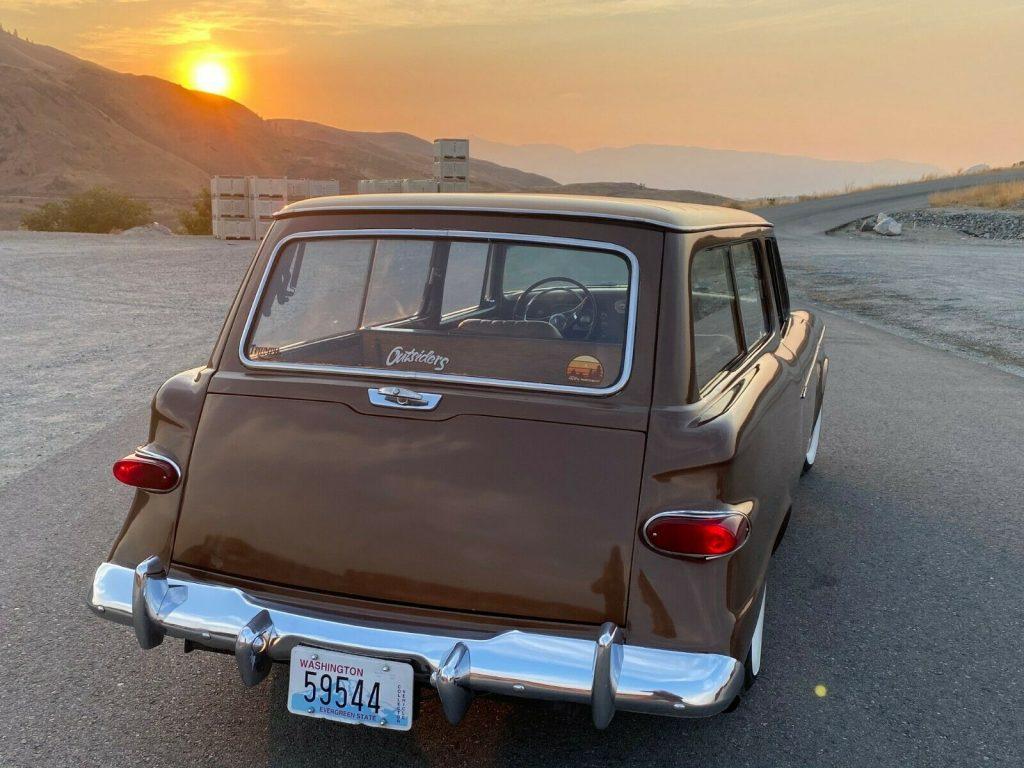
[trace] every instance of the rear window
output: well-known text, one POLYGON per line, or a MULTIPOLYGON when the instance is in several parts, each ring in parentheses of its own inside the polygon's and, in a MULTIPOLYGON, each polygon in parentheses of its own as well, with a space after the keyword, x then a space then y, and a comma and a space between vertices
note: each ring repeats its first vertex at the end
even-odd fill
POLYGON ((249 365, 429 379, 450 378, 502 385, 606 393, 621 387, 628 373, 636 279, 635 258, 615 247, 554 241, 522 242, 515 238, 457 239, 404 236, 368 237, 364 236, 302 238, 287 242, 272 261, 247 330, 242 356, 249 365))

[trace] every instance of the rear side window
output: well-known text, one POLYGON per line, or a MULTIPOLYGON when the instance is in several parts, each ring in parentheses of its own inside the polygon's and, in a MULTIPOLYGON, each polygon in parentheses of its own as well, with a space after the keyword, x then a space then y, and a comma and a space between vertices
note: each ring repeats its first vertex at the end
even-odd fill
POLYGON ((515 236, 497 235, 479 239, 403 236, 353 237, 295 239, 279 250, 268 268, 265 286, 246 332, 242 358, 249 365, 407 378, 454 378, 497 385, 603 393, 613 392, 625 383, 632 346, 631 330, 635 311, 636 262, 632 255, 610 246, 518 241, 515 236))
POLYGON ((767 241, 768 257, 780 326, 784 325, 788 318, 791 310, 788 288, 776 239, 772 238, 767 241))
POLYGON ((752 348, 767 335, 767 316, 764 304, 760 263, 753 243, 745 242, 730 246, 730 253, 744 334, 745 345, 748 350, 752 348))
POLYGON ((767 311, 761 262, 758 250, 753 242, 742 242, 703 250, 694 255, 691 266, 690 280, 693 336, 693 357, 697 390, 701 390, 744 353, 751 350, 770 333, 771 325, 767 311))
POLYGON ((694 256, 691 267, 691 302, 693 322, 694 363, 696 371, 697 388, 701 389, 733 360, 740 354, 740 341, 736 324, 735 295, 731 280, 727 245, 701 251, 694 256))

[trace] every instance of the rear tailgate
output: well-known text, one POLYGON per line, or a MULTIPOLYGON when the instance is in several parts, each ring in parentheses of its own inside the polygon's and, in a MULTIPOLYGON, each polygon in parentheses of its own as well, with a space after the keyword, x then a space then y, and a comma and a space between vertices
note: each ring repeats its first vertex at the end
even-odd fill
MULTIPOLYGON (((632 308, 615 305, 635 321, 636 348, 622 338, 496 339, 434 327, 417 318, 400 328, 366 327, 309 346, 268 344, 239 317, 231 328, 224 358, 211 384, 192 453, 174 547, 175 563, 283 585, 403 604, 573 622, 624 621, 651 390, 652 351, 663 235, 657 231, 611 225, 579 224, 645 258, 633 262, 632 308), (381 407, 370 394, 393 384, 441 397, 435 409, 381 407), (573 365, 589 370, 580 351, 600 356, 608 370, 604 380, 580 383, 573 365), (499 381, 476 383, 469 358, 499 381), (503 383, 525 364, 529 370, 520 385, 503 383), (622 378, 609 355, 622 346, 622 378), (417 355, 395 355, 395 339, 417 355), (546 389, 544 382, 555 374, 569 377, 546 389), (607 390, 599 396, 583 390, 586 385, 607 390), (250 359, 239 360, 240 346, 250 359)), ((264 282, 290 286, 284 310, 260 306, 294 324, 302 311, 302 280, 280 278, 271 263, 264 282)), ((301 273, 322 283, 326 275, 308 255, 301 273)), ((429 276, 444 271, 448 253, 434 248, 429 276)), ((373 279, 362 301, 365 316, 374 307, 373 279)), ((409 264, 391 265, 391 277, 410 274, 409 264)), ((242 306, 256 300, 256 286, 248 286, 242 306)), ((430 308, 428 283, 422 312, 430 308)), ((614 303, 598 296, 603 311, 614 303)))
POLYGON ((200 424, 176 541, 175 560, 192 566, 294 586, 375 599, 455 609, 573 621, 622 620, 643 456, 644 434, 631 431, 463 414, 441 422, 360 414, 342 403, 210 394, 200 424))

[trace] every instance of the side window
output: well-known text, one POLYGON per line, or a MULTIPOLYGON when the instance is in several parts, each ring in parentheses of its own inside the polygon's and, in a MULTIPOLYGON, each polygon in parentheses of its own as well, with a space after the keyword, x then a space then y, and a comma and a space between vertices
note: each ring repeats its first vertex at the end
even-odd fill
POLYGON ((480 306, 488 258, 488 244, 478 242, 452 242, 449 252, 442 301, 442 316, 475 308, 480 306))
POLYGON ((740 315, 744 332, 745 346, 748 351, 768 334, 768 319, 764 304, 763 283, 760 264, 755 246, 752 242, 744 242, 730 246, 730 251, 737 294, 739 299, 740 315))
POLYGON ((731 280, 727 245, 701 251, 693 257, 690 275, 695 372, 697 389, 701 389, 724 368, 739 355, 741 347, 736 321, 735 295, 731 280))
POLYGON ((776 239, 772 238, 767 241, 770 268, 772 275, 772 280, 779 317, 780 326, 784 324, 788 318, 791 310, 789 294, 776 239))

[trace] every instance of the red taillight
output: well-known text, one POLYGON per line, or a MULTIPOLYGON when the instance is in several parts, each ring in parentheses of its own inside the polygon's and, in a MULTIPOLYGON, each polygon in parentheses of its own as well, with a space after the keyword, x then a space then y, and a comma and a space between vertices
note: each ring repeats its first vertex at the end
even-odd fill
POLYGON ((113 464, 113 475, 119 481, 127 485, 152 491, 163 492, 172 490, 177 484, 180 478, 179 470, 172 462, 165 460, 138 454, 132 454, 121 459, 113 464))
POLYGON ((657 515, 646 523, 644 531, 647 542, 656 550, 671 554, 695 557, 717 557, 735 552, 744 543, 749 532, 749 523, 745 515, 738 513, 705 513, 671 512, 657 515))

